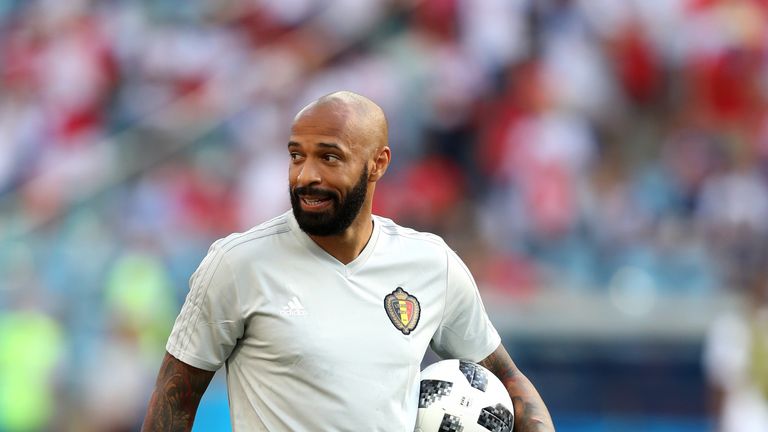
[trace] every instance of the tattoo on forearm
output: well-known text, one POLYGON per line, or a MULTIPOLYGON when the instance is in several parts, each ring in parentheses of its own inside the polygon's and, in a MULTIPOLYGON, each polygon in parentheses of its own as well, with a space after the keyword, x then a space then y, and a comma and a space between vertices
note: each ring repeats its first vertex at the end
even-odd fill
POLYGON ((142 431, 190 431, 199 402, 213 375, 212 372, 194 369, 173 358, 169 355, 166 355, 157 378, 156 388, 151 398, 142 431))
POLYGON ((513 402, 515 414, 515 432, 535 432, 554 431, 553 424, 545 404, 529 380, 518 370, 505 350, 501 348, 479 363, 492 372, 501 380, 507 389, 513 402))
POLYGON ((506 384, 506 381, 515 379, 520 372, 515 368, 511 367, 500 359, 498 354, 494 352, 484 360, 480 362, 480 364, 495 374, 502 382, 506 384))

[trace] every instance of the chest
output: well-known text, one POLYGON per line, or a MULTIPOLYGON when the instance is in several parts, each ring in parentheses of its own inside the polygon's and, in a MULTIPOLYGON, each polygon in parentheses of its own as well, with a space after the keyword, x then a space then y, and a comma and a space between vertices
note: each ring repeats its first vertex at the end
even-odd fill
POLYGON ((309 262, 296 261, 293 265, 251 272, 253 276, 247 283, 253 287, 245 298, 246 328, 241 344, 253 356, 268 361, 277 368, 298 366, 313 368, 365 365, 398 366, 419 364, 435 331, 440 323, 445 303, 445 281, 440 270, 429 271, 406 264, 389 263, 386 267, 373 265, 353 274, 347 274, 343 268, 329 268, 309 262))

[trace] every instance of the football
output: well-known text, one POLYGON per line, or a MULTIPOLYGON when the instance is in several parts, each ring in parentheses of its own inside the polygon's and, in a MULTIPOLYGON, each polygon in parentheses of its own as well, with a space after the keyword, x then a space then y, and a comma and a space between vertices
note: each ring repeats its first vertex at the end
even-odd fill
POLYGON ((436 362, 423 369, 421 376, 418 413, 414 432, 512 432, 514 423, 514 411, 512 402, 505 388, 499 379, 488 370, 476 363, 457 359, 450 359, 436 362))

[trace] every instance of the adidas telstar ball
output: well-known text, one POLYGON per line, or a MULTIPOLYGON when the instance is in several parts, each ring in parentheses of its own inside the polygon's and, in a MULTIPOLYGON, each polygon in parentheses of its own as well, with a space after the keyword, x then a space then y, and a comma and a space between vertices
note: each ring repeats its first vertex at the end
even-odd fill
POLYGON ((421 376, 419 403, 415 432, 512 432, 514 423, 514 411, 512 402, 505 388, 499 379, 488 370, 476 363, 455 359, 434 362, 423 370, 421 376))

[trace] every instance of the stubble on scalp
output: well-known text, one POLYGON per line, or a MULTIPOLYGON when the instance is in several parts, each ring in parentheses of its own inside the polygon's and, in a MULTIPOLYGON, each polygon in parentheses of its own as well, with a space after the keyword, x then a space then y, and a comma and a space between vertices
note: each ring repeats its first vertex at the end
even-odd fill
POLYGON ((376 151, 388 145, 388 124, 386 116, 381 107, 367 97, 348 91, 337 91, 323 96, 301 109, 295 117, 293 124, 297 124, 302 118, 316 114, 319 110, 330 111, 338 118, 344 119, 336 133, 356 150, 364 151, 366 160, 370 158, 376 151))

